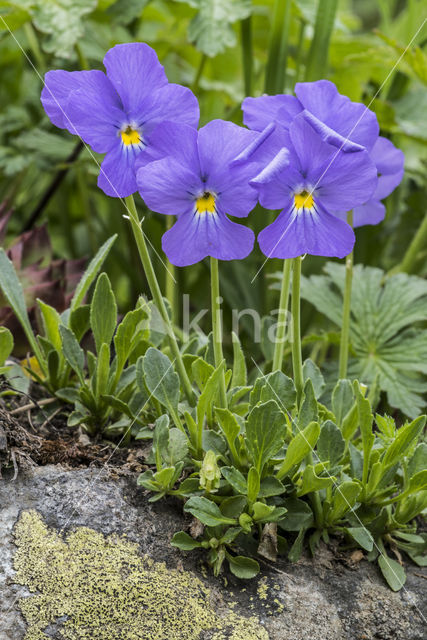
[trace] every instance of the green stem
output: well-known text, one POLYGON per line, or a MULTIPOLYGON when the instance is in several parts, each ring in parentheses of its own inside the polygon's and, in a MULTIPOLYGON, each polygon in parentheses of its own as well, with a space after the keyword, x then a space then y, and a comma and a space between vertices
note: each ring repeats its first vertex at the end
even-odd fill
MULTIPOLYGON (((351 313, 351 297, 353 273, 353 251, 346 257, 345 268, 345 285, 343 305, 343 310, 342 327, 339 358, 339 379, 345 379, 347 375, 349 344, 350 319, 351 313)), ((353 215, 351 210, 347 215, 347 221, 351 226, 353 223, 353 215)))
MULTIPOLYGON (((174 265, 167 260, 166 268, 166 297, 171 307, 172 323, 176 323, 178 321, 177 306, 177 292, 176 273, 176 269, 174 265)), ((167 214, 166 219, 166 226, 168 230, 173 226, 175 217, 167 214)))
POLYGON ((291 0, 275 0, 275 2, 268 57, 265 81, 265 93, 274 94, 283 92, 285 87, 287 54, 292 2, 291 0))
POLYGON ((134 235, 140 257, 154 302, 160 312, 168 337, 172 353, 175 359, 178 371, 185 394, 191 405, 195 402, 194 393, 183 362, 182 355, 179 349, 177 342, 166 307, 151 260, 133 197, 132 195, 125 198, 125 200, 130 216, 131 227, 134 235))
POLYGON ((197 71, 196 70, 196 75, 194 79, 193 84, 191 88, 194 94, 195 93, 196 93, 199 87, 200 80, 207 60, 207 56, 206 54, 202 54, 197 71))
MULTIPOLYGON (((292 339, 292 353, 294 377, 294 381, 297 393, 297 404, 298 410, 300 409, 304 383, 303 378, 301 341, 300 318, 300 291, 301 269, 302 257, 297 257, 292 260, 293 265, 292 288, 292 302, 291 307, 293 332, 292 339)), ((317 527, 320 528, 323 520, 323 510, 318 492, 314 492, 309 495, 313 508, 317 527)), ((306 457, 306 465, 313 465, 313 456, 311 450, 306 457)))
POLYGON ((421 257, 422 252, 426 252, 427 240, 427 215, 426 215, 411 242, 400 264, 393 268, 389 273, 389 275, 400 272, 413 273, 415 267, 418 261, 421 257))
POLYGON ((327 66, 330 40, 333 29, 338 0, 319 0, 318 2, 315 25, 314 33, 308 57, 305 78, 306 81, 312 81, 327 76, 327 66))
POLYGON ((43 75, 46 69, 45 60, 44 56, 40 48, 37 36, 31 22, 26 22, 24 25, 24 29, 27 40, 34 57, 34 59, 38 68, 38 72, 43 75))
POLYGON ((81 69, 85 70, 89 70, 89 63, 81 48, 79 43, 75 43, 75 49, 79 62, 81 69))
MULTIPOLYGON (((221 301, 219 289, 219 279, 218 260, 211 257, 210 259, 211 275, 211 304, 212 320, 213 342, 215 365, 217 369, 223 361, 222 338, 221 305, 221 301)), ((220 402, 222 407, 227 407, 225 380, 225 372, 223 371, 220 380, 220 402)))
POLYGON ((292 259, 293 267, 292 290, 291 308, 292 320, 292 356, 294 379, 295 386, 297 394, 297 406, 300 407, 303 390, 302 351, 301 346, 300 313, 300 290, 301 268, 301 257, 292 259))
POLYGON ((250 96, 252 91, 253 60, 252 41, 252 19, 251 16, 241 21, 241 34, 242 54, 243 68, 244 84, 245 96, 250 96))
POLYGON ((295 83, 299 81, 300 75, 302 56, 303 53, 304 39, 306 24, 305 20, 301 20, 300 25, 298 39, 297 51, 295 64, 296 68, 295 73, 295 83))
POLYGON ((285 338, 287 318, 288 304, 292 261, 289 259, 284 260, 282 281, 279 305, 278 326, 274 350, 272 371, 281 370, 285 343, 285 338))

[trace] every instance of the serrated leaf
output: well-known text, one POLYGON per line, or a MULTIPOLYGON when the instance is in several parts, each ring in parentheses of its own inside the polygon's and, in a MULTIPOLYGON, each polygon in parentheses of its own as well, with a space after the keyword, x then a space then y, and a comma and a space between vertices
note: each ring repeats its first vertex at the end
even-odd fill
POLYGON ((276 454, 284 443, 286 435, 285 420, 284 416, 278 405, 273 399, 263 404, 254 407, 248 416, 246 428, 246 444, 254 465, 260 475, 265 464, 274 454, 276 454))
POLYGON ((94 10, 97 5, 97 0, 37 0, 30 6, 30 12, 32 16, 34 24, 38 30, 48 35, 48 38, 44 41, 43 46, 44 50, 49 53, 53 53, 60 57, 67 58, 71 57, 75 44, 80 40, 84 33, 84 28, 83 17, 94 10))
POLYGON ((328 420, 322 426, 319 438, 317 442, 316 449, 318 455, 321 461, 325 462, 328 461, 332 467, 339 463, 341 460, 345 450, 345 441, 342 436, 341 431, 332 421, 328 420))
POLYGON ((138 376, 138 384, 143 384, 144 381, 151 395, 155 397, 161 404, 168 408, 172 408, 172 411, 177 411, 180 393, 180 384, 179 377, 174 370, 171 362, 167 356, 154 347, 150 347, 143 358, 138 362, 142 362, 143 376, 143 381, 141 381, 141 366, 137 366, 138 376))
POLYGON ((196 47, 203 53, 209 56, 213 56, 236 44, 236 36, 231 26, 234 22, 246 18, 251 14, 252 8, 252 4, 251 0, 183 0, 199 11, 191 22, 189 28, 189 40, 195 43, 196 47))

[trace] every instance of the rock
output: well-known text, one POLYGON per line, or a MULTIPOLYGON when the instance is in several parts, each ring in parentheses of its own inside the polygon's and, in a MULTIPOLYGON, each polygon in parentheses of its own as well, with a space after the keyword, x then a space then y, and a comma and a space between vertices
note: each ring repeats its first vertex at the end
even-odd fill
POLYGON ((389 590, 376 568, 364 560, 345 567, 325 546, 315 561, 305 558, 295 565, 279 560, 276 564, 261 561, 262 574, 253 581, 242 581, 231 575, 216 578, 203 566, 203 555, 196 552, 185 554, 170 546, 172 533, 189 526, 191 521, 184 517, 180 503, 171 499, 150 504, 132 478, 111 478, 105 469, 66 470, 58 466, 29 469, 15 481, 4 479, 0 482, 0 640, 42 640, 46 638, 80 640, 146 640, 297 640, 423 640, 424 634, 425 580, 419 576, 423 570, 407 565, 408 579, 404 589, 397 594, 389 590))

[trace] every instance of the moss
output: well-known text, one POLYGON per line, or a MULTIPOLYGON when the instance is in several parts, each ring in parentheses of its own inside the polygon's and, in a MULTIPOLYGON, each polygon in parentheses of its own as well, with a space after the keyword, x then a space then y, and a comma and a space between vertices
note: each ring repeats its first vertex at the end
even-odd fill
POLYGON ((209 631, 211 640, 268 640, 268 634, 255 617, 247 619, 239 616, 229 608, 221 617, 212 607, 213 594, 193 573, 167 569, 165 565, 139 554, 138 546, 125 538, 115 535, 106 536, 88 528, 80 527, 64 536, 47 526, 36 511, 23 512, 15 528, 15 540, 18 548, 15 556, 16 582, 25 585, 34 595, 21 599, 20 607, 28 625, 25 640, 44 640, 50 636, 46 632, 51 624, 60 629, 62 638, 69 640, 198 640, 204 631, 209 631))

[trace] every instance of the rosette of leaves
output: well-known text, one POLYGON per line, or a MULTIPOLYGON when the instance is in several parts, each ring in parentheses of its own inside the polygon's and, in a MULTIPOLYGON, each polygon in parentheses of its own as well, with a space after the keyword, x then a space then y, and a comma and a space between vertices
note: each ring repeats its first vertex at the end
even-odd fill
MULTIPOLYGON (((84 272, 85 259, 72 260, 60 259, 54 259, 50 239, 45 225, 29 231, 18 236, 6 250, 6 255, 12 263, 23 290, 24 299, 30 323, 35 331, 40 331, 40 317, 37 311, 37 299, 41 299, 60 313, 68 307, 74 291, 84 272)), ((20 323, 0 288, 0 324, 12 332, 15 341, 14 356, 23 358, 28 352, 30 346, 20 323)), ((8 222, 12 214, 12 210, 7 210, 5 204, 0 209, 0 246, 4 246, 5 242, 8 222)))
MULTIPOLYGON (((348 376, 386 393, 389 405, 400 410, 411 418, 416 417, 425 406, 425 394, 427 390, 427 331, 423 325, 427 317, 427 282, 423 279, 403 273, 388 276, 380 269, 358 265, 354 269, 352 291, 350 332, 351 354, 348 376)), ((313 275, 302 280, 302 296, 312 304, 336 326, 341 327, 343 307, 343 294, 345 283, 345 266, 331 261, 325 265, 325 275, 313 275)))

